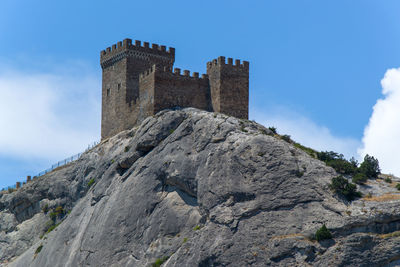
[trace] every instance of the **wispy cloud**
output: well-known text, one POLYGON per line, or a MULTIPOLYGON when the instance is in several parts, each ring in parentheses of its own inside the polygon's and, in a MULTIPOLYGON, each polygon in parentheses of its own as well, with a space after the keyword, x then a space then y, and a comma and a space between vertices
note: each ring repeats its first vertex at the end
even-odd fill
POLYGON ((99 138, 100 126, 100 81, 97 77, 81 64, 70 64, 66 67, 54 71, 43 73, 16 70, 11 67, 0 66, 0 155, 5 156, 32 158, 38 158, 56 160, 81 151, 89 143, 99 138))
POLYGON ((357 149, 360 145, 360 141, 354 138, 348 137, 342 137, 332 134, 328 128, 322 125, 319 125, 306 117, 284 108, 278 108, 280 109, 264 112, 254 110, 251 112, 254 120, 268 127, 273 126, 277 128, 280 134, 286 134, 291 135, 292 139, 304 145, 320 151, 335 151, 344 154, 344 156, 348 158, 357 156, 357 149))
POLYGON ((373 111, 368 124, 364 131, 364 135, 362 139, 363 146, 359 150, 360 157, 368 153, 378 158, 380 165, 385 172, 400 175, 400 160, 398 156, 400 149, 400 68, 398 69, 388 69, 384 77, 381 81, 383 97, 382 99, 378 99, 373 108, 373 111))

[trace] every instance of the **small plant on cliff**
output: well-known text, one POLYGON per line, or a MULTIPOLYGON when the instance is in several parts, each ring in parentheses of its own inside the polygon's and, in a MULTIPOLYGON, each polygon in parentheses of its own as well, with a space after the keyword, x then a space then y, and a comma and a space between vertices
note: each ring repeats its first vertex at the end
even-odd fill
POLYGON ((196 225, 193 229, 195 231, 202 229, 201 228, 201 226, 200 225, 196 225))
POLYGON ((315 158, 317 158, 317 153, 318 153, 317 151, 313 149, 302 145, 298 143, 294 142, 293 146, 294 145, 297 149, 298 148, 302 150, 312 157, 315 158))
POLYGON ((363 184, 367 181, 368 177, 363 173, 357 173, 357 175, 356 173, 352 179, 352 183, 353 182, 357 184, 363 184))
POLYGON ((392 183, 392 179, 388 177, 387 177, 383 180, 387 183, 392 183))
POLYGON ((55 212, 57 215, 58 216, 64 215, 65 213, 65 211, 62 206, 58 206, 55 210, 55 212))
POLYGON ((301 177, 304 175, 304 171, 296 170, 295 173, 296 176, 300 178, 301 177))
POLYGON ((399 190, 400 192, 400 183, 396 185, 397 190, 399 190))
POLYGON ((361 197, 361 193, 356 190, 356 185, 348 182, 348 180, 342 176, 339 176, 332 178, 330 186, 331 189, 337 193, 343 196, 348 200, 351 201, 358 197, 361 197))
POLYGON ((58 225, 53 224, 55 225, 50 226, 48 230, 46 231, 46 235, 47 234, 53 231, 57 226, 58 225))
POLYGON ((350 162, 345 159, 343 155, 332 151, 326 151, 324 152, 318 152, 317 154, 317 158, 322 161, 323 161, 329 166, 335 169, 338 173, 343 174, 352 174, 356 173, 357 169, 356 163, 354 161, 350 162))
POLYGON ((155 267, 159 267, 165 262, 169 259, 169 256, 164 256, 164 257, 156 259, 156 261, 150 266, 155 267))
POLYGON ((318 241, 327 240, 325 239, 330 239, 332 238, 332 234, 330 232, 327 228, 325 224, 321 227, 321 228, 316 231, 315 235, 315 239, 318 241))
POLYGON ((43 247, 43 244, 41 244, 35 251, 35 255, 36 255, 40 253, 43 247))
POLYGON ((90 179, 88 183, 88 187, 90 187, 95 183, 95 179, 93 178, 91 179, 90 179))
POLYGON ((283 135, 282 134, 281 139, 289 143, 292 143, 291 136, 289 135, 283 135))
POLYGON ((52 211, 52 213, 51 211, 49 215, 51 220, 54 221, 55 221, 57 217, 57 213, 54 211, 52 211))
POLYGON ((277 134, 277 129, 274 127, 269 127, 269 129, 273 134, 277 134))
POLYGON ((47 222, 45 226, 45 234, 47 234, 51 232, 57 227, 59 226, 61 222, 57 224, 52 220, 51 220, 47 222))
POLYGON ((126 146, 124 149, 124 152, 128 152, 130 150, 130 146, 126 146))

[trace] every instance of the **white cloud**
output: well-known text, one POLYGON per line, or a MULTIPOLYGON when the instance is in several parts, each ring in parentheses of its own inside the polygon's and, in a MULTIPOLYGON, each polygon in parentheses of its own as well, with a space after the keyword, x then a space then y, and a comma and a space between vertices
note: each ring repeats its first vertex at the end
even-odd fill
POLYGON ((50 73, 36 73, 16 71, 4 66, 0 66, 0 154, 4 156, 58 160, 81 151, 85 148, 87 144, 98 139, 100 134, 100 91, 101 86, 98 78, 80 64, 73 64, 66 68, 50 73))
POLYGON ((364 135, 362 140, 363 146, 359 149, 359 153, 362 157, 366 154, 372 155, 378 159, 381 167, 384 172, 400 175, 400 160, 398 156, 400 149, 400 68, 398 69, 389 69, 385 74, 384 78, 381 80, 383 99, 378 99, 373 108, 373 112, 370 118, 369 122, 364 131, 364 135))
POLYGON ((289 134, 292 139, 301 144, 310 147, 319 151, 334 151, 342 154, 347 158, 358 156, 356 155, 357 149, 360 145, 360 142, 356 139, 348 137, 341 137, 333 135, 327 127, 317 124, 308 118, 285 109, 281 109, 278 111, 270 111, 266 113, 262 113, 258 111, 252 112, 254 119, 258 122, 268 127, 273 126, 277 128, 279 134, 289 134))

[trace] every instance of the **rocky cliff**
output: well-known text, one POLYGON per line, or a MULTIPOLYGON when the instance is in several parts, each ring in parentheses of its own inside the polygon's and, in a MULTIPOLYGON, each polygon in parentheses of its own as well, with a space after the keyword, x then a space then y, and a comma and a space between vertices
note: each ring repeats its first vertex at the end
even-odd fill
POLYGON ((138 127, 105 140, 73 163, 34 180, 15 192, 2 194, 0 198, 0 258, 3 266, 160 266, 236 266, 396 266, 400 261, 400 217, 399 196, 391 185, 378 180, 372 181, 360 190, 370 193, 368 197, 348 203, 330 191, 327 184, 337 175, 333 169, 299 149, 275 136, 271 131, 256 123, 194 109, 173 110, 165 111, 147 119, 138 127), (318 242, 313 239, 315 233, 324 223, 331 231, 333 239, 318 242))

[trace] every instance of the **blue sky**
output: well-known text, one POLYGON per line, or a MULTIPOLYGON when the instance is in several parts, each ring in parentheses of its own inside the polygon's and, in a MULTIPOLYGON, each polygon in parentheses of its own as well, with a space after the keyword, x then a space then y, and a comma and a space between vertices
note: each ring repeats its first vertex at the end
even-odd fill
MULTIPOLYGON (((280 133, 288 133, 296 140, 321 150, 336 150, 350 156, 359 157, 366 153, 382 155, 391 154, 390 150, 378 151, 379 140, 386 139, 385 132, 394 132, 396 116, 384 125, 380 125, 379 111, 374 118, 373 107, 382 102, 386 112, 385 100, 392 96, 383 94, 381 81, 388 70, 400 67, 400 1, 341 0, 333 1, 284 1, 117 1, 26 1, 2 0, 0 12, 0 92, 2 96, 0 111, 0 187, 13 184, 27 175, 33 175, 57 161, 83 150, 87 144, 100 138, 100 109, 101 69, 99 65, 99 54, 101 50, 125 38, 129 38, 176 47, 176 67, 204 73, 206 62, 221 55, 250 61, 250 118, 269 126, 275 125, 280 133)), ((383 155, 381 161, 391 173, 399 171, 383 155)), ((396 79, 398 73, 392 72, 387 84, 396 79)), ((397 106, 395 98, 391 106, 397 106)), ((398 144, 386 144, 394 148, 398 144)))

